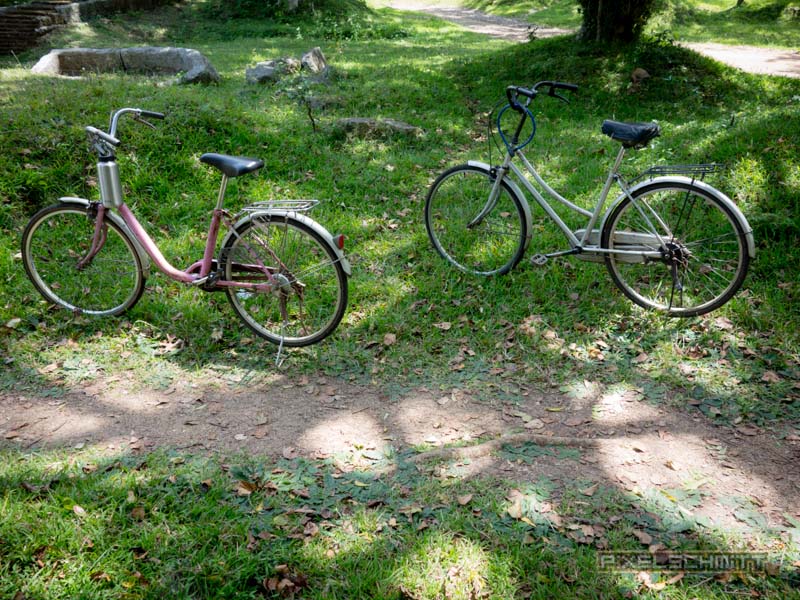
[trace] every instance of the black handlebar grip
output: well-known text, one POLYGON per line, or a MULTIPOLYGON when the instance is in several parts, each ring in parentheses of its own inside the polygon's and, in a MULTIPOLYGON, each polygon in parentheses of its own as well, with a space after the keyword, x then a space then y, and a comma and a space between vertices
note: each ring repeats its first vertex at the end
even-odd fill
POLYGON ((159 112, 155 112, 146 110, 140 110, 140 114, 141 116, 153 118, 158 119, 163 119, 165 118, 165 114, 159 112))
POLYGON ((562 82, 553 82, 553 87, 559 89, 563 89, 574 92, 578 90, 579 86, 575 84, 568 83, 562 82))
POLYGON ((522 95, 532 99, 538 94, 535 90, 531 90, 518 86, 508 86, 506 89, 506 94, 510 105, 512 109, 520 113, 524 112, 523 106, 518 102, 516 98, 518 95, 522 95))

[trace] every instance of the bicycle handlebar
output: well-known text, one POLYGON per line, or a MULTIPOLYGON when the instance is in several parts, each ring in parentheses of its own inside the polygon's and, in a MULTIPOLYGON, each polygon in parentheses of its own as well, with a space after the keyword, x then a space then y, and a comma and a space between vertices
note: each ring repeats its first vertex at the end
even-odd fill
POLYGON ((507 86, 506 93, 509 103, 513 110, 520 112, 524 110, 522 105, 517 100, 518 96, 522 95, 529 99, 525 106, 527 106, 538 94, 539 88, 548 87, 547 95, 553 97, 557 98, 569 104, 569 100, 560 94, 556 93, 556 90, 565 90, 574 92, 579 89, 577 85, 570 83, 546 80, 538 82, 531 88, 527 88, 520 86, 507 86))
POLYGON ((162 120, 165 118, 165 114, 163 113, 145 110, 140 109, 139 112, 141 116, 159 119, 162 120))
POLYGON ((92 136, 97 137, 113 145, 113 146, 117 146, 121 143, 120 140, 92 126, 88 126, 84 129, 92 136))
POLYGON ((103 149, 103 142, 116 147, 120 145, 120 140, 116 137, 116 133, 119 119, 122 115, 129 113, 133 113, 135 120, 154 128, 154 126, 150 123, 141 117, 146 117, 156 119, 164 119, 165 115, 163 113, 135 108, 123 108, 114 112, 111 118, 110 125, 108 133, 94 127, 90 126, 84 128, 95 141, 95 145, 98 151, 102 154, 111 154, 110 149, 103 149))

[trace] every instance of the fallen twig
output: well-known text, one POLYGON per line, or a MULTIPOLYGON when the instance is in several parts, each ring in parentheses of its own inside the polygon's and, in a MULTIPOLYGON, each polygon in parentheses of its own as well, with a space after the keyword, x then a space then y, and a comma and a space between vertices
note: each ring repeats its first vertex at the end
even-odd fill
POLYGON ((519 444, 528 442, 543 446, 564 446, 589 448, 597 446, 606 439, 599 439, 549 436, 527 432, 521 432, 501 436, 476 445, 463 447, 447 447, 423 452, 410 458, 408 462, 417 463, 432 459, 458 459, 475 458, 487 455, 508 444, 519 444))

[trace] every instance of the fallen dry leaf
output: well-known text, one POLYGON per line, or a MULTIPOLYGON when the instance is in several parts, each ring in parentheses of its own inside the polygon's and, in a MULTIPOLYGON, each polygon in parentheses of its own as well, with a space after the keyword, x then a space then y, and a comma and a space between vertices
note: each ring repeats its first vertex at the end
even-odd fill
POLYGON ((388 347, 393 345, 396 343, 397 339, 396 335, 392 333, 386 333, 383 339, 383 345, 388 347))
POLYGON ((462 495, 457 498, 458 504, 463 506, 468 504, 472 500, 473 496, 472 494, 465 494, 467 495, 462 495))
POLYGON ((759 435, 760 431, 757 427, 741 425, 735 428, 740 433, 747 436, 754 436, 759 435))
POLYGON ((579 490, 581 494, 592 497, 599 487, 599 483, 594 483, 594 484, 585 488, 579 490))
POLYGON ((511 503, 507 510, 508 514, 515 519, 519 519, 523 516, 522 503, 524 496, 519 490, 513 490, 508 494, 507 498, 511 503))
POLYGON ((252 482, 239 480, 237 483, 236 493, 240 496, 248 496, 258 489, 258 486, 252 482))
POLYGON ((649 546, 651 545, 653 540, 652 536, 647 533, 643 531, 634 529, 633 532, 634 536, 644 545, 649 546))
POLYGON ((714 319, 713 324, 718 328, 724 330, 729 331, 733 329, 733 323, 726 317, 721 316, 714 319))

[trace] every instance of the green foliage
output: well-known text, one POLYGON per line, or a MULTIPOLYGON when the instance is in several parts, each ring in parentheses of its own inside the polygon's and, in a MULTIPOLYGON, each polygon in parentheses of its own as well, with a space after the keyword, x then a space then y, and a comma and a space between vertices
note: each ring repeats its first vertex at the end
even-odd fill
POLYGON ((242 19, 266 19, 293 20, 306 14, 321 15, 346 16, 369 10, 363 0, 239 0, 212 0, 204 5, 203 10, 215 17, 242 19))
POLYGON ((289 0, 239 0, 229 1, 215 0, 204 5, 203 11, 213 18, 240 20, 245 22, 264 21, 291 27, 293 33, 299 37, 314 38, 329 40, 396 39, 408 36, 408 32, 396 24, 389 23, 376 17, 363 0, 300 0, 296 2, 289 0))

